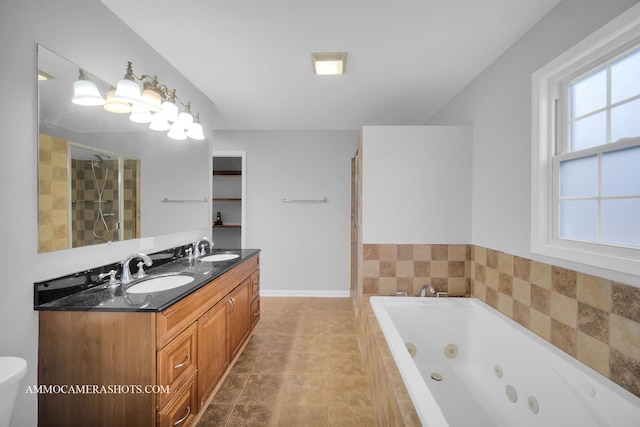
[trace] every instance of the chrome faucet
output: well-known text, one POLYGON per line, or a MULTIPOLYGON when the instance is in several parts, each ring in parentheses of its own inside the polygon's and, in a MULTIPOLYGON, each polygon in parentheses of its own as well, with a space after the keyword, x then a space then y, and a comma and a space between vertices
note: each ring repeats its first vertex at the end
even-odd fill
POLYGON ((432 285, 428 284, 425 284, 421 289, 419 293, 419 296, 422 297, 426 297, 427 295, 427 291, 431 292, 433 295, 437 295, 435 290, 432 285))
POLYGON ((204 249, 204 245, 201 249, 200 245, 201 243, 206 242, 209 246, 209 253, 212 251, 214 244, 210 239, 206 237, 202 237, 193 244, 194 248, 193 253, 193 257, 198 258, 202 255, 204 255, 207 253, 204 249))
POLYGON ((129 263, 134 259, 141 259, 147 267, 151 266, 153 262, 146 254, 142 253, 133 253, 126 258, 122 261, 123 269, 120 282, 124 285, 129 283, 133 281, 130 270, 129 263))

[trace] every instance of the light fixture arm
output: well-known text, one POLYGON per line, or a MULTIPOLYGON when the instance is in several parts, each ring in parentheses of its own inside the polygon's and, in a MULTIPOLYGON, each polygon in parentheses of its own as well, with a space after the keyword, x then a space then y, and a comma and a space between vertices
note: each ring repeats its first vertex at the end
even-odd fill
POLYGON ((185 109, 185 111, 190 113, 190 101, 186 102, 182 101, 176 94, 176 90, 170 88, 164 84, 159 83, 157 75, 152 75, 144 74, 140 76, 136 75, 133 71, 132 62, 128 61, 127 64, 127 71, 124 78, 131 80, 137 80, 143 82, 143 85, 149 85, 148 88, 159 92, 162 96, 171 101, 176 101, 182 105, 185 109), (151 83, 147 82, 146 80, 151 80, 151 83))

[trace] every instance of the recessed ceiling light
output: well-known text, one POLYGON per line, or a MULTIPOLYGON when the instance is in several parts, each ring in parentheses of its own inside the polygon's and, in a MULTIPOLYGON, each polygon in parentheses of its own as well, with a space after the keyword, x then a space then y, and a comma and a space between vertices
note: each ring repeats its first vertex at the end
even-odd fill
POLYGON ((346 60, 347 52, 335 52, 333 53, 312 53, 312 64, 314 73, 318 75, 335 75, 344 74, 346 67, 346 60))

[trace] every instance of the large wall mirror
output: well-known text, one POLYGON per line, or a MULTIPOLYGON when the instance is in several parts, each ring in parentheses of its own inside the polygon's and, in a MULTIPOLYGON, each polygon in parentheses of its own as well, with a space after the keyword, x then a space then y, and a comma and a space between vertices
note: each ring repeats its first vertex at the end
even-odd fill
POLYGON ((205 203, 198 203, 198 207, 165 206, 167 197, 188 198, 205 202, 208 189, 207 180, 200 184, 184 172, 198 170, 193 160, 208 152, 208 143, 190 146, 188 150, 167 139, 166 135, 150 130, 147 125, 132 122, 127 114, 116 114, 105 111, 102 106, 83 106, 72 103, 74 82, 82 75, 96 85, 103 95, 113 86, 92 73, 91 69, 73 63, 42 46, 38 46, 39 137, 38 142, 38 212, 39 252, 47 252, 183 231, 195 228, 194 216, 205 221, 209 214, 205 203), (195 194, 176 194, 186 188, 192 190, 195 194), (185 185, 190 178, 193 184, 185 185))

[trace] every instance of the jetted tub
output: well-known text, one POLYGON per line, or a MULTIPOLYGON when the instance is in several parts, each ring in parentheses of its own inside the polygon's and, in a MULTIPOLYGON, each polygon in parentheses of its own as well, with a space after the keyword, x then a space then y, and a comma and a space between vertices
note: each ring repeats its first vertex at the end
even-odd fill
POLYGON ((565 353, 478 299, 468 298, 371 297, 370 302, 410 395, 422 424, 429 427, 561 426, 566 427, 636 427, 640 426, 640 399, 595 371, 565 353))

